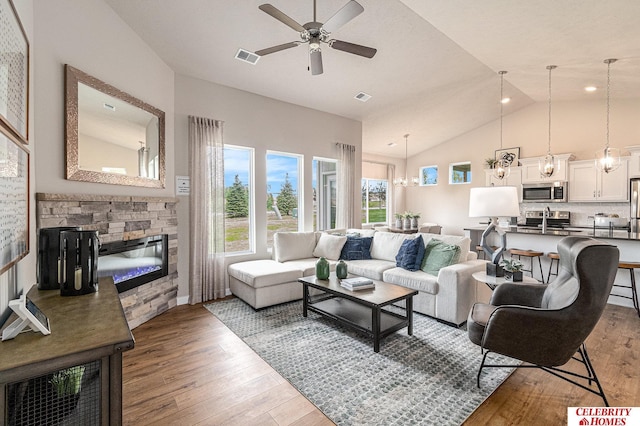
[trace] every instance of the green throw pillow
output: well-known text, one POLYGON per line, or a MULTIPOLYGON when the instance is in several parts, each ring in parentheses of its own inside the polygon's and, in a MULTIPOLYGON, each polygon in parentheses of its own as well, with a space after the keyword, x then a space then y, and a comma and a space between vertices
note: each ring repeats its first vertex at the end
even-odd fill
POLYGON ((456 245, 447 244, 440 240, 434 239, 430 240, 426 247, 425 254, 422 261, 421 270, 432 275, 437 276, 440 269, 447 266, 457 263, 460 255, 460 247, 456 245))

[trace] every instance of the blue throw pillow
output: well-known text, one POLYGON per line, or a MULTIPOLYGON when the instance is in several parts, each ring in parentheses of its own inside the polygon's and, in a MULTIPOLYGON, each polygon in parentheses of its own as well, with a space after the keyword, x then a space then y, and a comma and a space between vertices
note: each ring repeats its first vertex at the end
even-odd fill
POLYGON ((425 252, 425 248, 421 234, 416 239, 408 239, 403 242, 396 256, 396 266, 412 271, 416 271, 420 269, 425 252))
POLYGON ((340 259, 345 260, 364 260, 371 259, 370 248, 372 243, 373 237, 365 237, 353 236, 347 235, 347 241, 343 247, 341 252, 340 259))

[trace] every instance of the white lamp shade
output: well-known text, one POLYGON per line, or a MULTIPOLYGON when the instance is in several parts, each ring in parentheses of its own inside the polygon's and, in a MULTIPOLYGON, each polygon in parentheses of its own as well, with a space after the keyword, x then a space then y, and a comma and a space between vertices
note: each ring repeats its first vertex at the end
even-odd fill
POLYGON ((493 187, 478 187, 470 189, 469 212, 469 217, 496 217, 501 216, 508 217, 519 216, 520 212, 519 207, 517 187, 511 186, 495 186, 493 187))

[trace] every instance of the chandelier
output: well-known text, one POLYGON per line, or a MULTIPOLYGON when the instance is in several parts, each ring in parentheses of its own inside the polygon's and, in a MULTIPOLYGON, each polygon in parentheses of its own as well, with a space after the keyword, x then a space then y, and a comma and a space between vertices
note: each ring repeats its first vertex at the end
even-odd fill
POLYGON ((405 177, 395 178, 393 182, 395 186, 399 186, 406 187, 410 185, 415 186, 419 184, 419 177, 412 177, 409 179, 406 172, 407 170, 407 161, 408 157, 407 153, 408 141, 409 134, 404 134, 405 142, 405 177))
POLYGON ((606 144, 603 150, 596 152, 596 166, 605 173, 609 173, 614 171, 621 165, 620 152, 617 148, 610 148, 609 143, 609 132, 610 110, 610 70, 611 64, 617 61, 617 59, 607 59, 603 62, 607 64, 607 86, 606 119, 606 144))

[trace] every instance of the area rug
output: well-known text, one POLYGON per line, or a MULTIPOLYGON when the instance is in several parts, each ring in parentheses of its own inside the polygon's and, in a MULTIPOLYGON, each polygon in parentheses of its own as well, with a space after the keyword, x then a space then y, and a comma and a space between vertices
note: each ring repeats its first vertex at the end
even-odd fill
MULTIPOLYGON (((379 354, 374 352, 371 339, 311 312, 307 318, 302 317, 302 301, 294 302, 256 311, 238 299, 229 299, 204 306, 210 311, 333 421, 339 425, 460 425, 512 372, 508 369, 487 369, 482 373, 480 390, 476 385, 477 369, 481 361, 481 349, 469 341, 465 331, 440 323, 422 314, 414 314, 414 336, 408 336, 406 329, 397 332, 382 340, 379 354)), ((504 364, 515 363, 511 359, 496 355, 491 359, 504 364)))

